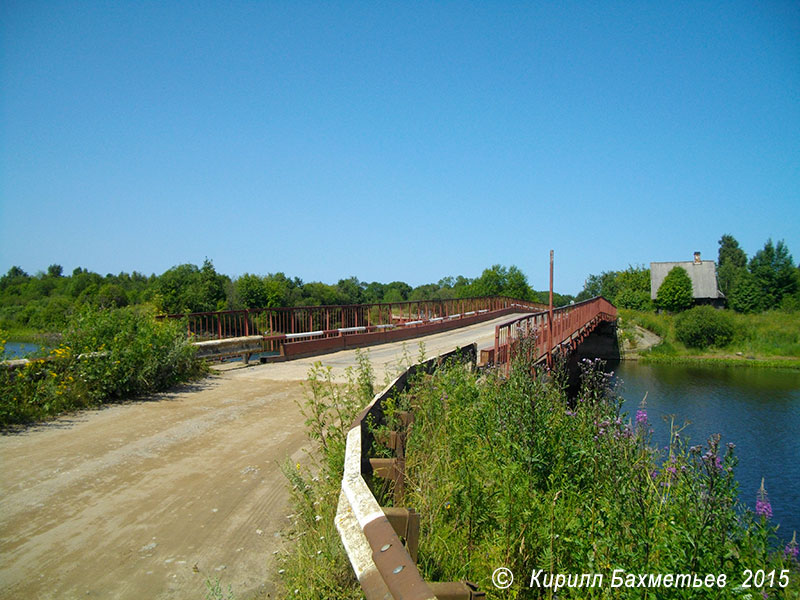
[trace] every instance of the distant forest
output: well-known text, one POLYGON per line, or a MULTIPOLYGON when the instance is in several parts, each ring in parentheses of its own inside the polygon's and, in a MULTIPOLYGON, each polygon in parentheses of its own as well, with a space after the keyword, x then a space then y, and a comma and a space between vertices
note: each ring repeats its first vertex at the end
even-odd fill
MULTIPOLYGON (((211 260, 206 259, 202 265, 184 264, 173 267, 159 275, 146 275, 137 272, 101 275, 78 267, 69 275, 64 274, 62 266, 55 264, 49 266, 46 271, 30 275, 15 265, 0 280, 0 329, 11 330, 60 331, 76 307, 90 305, 101 308, 122 307, 132 305, 149 305, 158 313, 204 312, 230 309, 393 302, 498 295, 547 303, 548 291, 534 291, 528 283, 526 275, 515 266, 494 265, 485 269, 478 278, 444 277, 437 282, 413 287, 402 281, 386 283, 360 281, 355 277, 340 280, 335 284, 303 281, 280 272, 264 276, 246 273, 235 279, 217 272, 211 260)), ((558 306, 570 303, 574 296, 554 294, 554 304, 558 306)))

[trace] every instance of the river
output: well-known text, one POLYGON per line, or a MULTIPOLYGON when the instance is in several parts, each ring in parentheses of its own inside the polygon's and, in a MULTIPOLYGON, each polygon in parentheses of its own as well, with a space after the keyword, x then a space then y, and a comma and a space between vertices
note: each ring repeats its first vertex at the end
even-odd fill
POLYGON ((740 501, 754 511, 757 493, 763 477, 773 512, 773 524, 780 524, 779 537, 787 541, 796 529, 800 534, 800 372, 774 369, 709 367, 674 365, 644 365, 624 360, 616 369, 616 378, 625 401, 623 409, 632 418, 647 392, 646 409, 653 431, 653 443, 663 449, 669 442, 670 416, 674 415, 676 426, 688 424, 680 435, 694 445, 705 444, 710 434, 719 433, 722 437, 721 446, 732 441, 739 461, 736 471, 740 501))
POLYGON ((41 346, 37 344, 9 341, 5 344, 5 348, 0 358, 7 360, 9 359, 20 358, 32 353, 38 351, 41 346))

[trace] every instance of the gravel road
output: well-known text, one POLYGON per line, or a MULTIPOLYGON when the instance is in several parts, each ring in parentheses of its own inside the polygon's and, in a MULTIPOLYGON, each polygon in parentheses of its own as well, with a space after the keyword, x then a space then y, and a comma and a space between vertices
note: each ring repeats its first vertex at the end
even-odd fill
MULTIPOLYGON (((0 436, 0 598, 65 600, 75 598, 133 599, 204 598, 206 581, 219 577, 225 590, 230 583, 238 598, 277 597, 273 583, 277 578, 274 554, 281 546, 281 533, 290 510, 280 462, 304 462, 308 445, 297 403, 303 399, 302 381, 315 359, 331 366, 339 381, 354 360, 353 350, 308 359, 222 371, 198 383, 144 400, 74 414, 18 433, 0 436)), ((493 344, 494 325, 512 317, 424 338, 428 357, 477 341, 481 347, 493 344)), ((369 348, 378 386, 394 371, 403 352, 402 343, 369 348)), ((407 343, 407 352, 416 359, 419 344, 413 340, 407 343)))

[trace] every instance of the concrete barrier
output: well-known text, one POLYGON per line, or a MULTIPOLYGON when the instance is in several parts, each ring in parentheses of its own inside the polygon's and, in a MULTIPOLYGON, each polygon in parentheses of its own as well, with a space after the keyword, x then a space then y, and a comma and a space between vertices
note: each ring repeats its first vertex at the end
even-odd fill
MULTIPOLYGON (((468 361, 475 366, 477 347, 473 344, 410 367, 374 397, 372 401, 355 420, 347 436, 344 470, 335 523, 356 576, 367 600, 387 599, 432 600, 439 598, 474 600, 486 597, 473 583, 465 582, 428 583, 424 581, 416 566, 416 548, 419 541, 419 515, 413 510, 395 507, 388 509, 381 507, 362 476, 370 470, 377 475, 377 459, 368 458, 368 451, 372 443, 372 435, 367 423, 384 423, 383 402, 390 397, 395 397, 408 387, 409 378, 417 372, 432 372, 446 360, 468 361), (400 534, 407 540, 404 546, 400 539, 400 534)), ((395 459, 382 459, 392 464, 394 468, 384 470, 383 475, 395 479, 395 504, 398 504, 397 488, 404 479, 404 434, 395 437, 395 459)))

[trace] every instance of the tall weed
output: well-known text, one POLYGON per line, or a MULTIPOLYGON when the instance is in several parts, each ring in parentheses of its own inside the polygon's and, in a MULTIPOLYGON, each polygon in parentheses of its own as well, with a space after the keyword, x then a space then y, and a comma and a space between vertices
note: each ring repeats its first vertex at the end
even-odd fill
POLYGON ((102 309, 86 307, 72 317, 56 349, 41 352, 38 357, 17 369, 0 369, 0 425, 23 423, 49 418, 62 412, 138 395, 165 390, 174 385, 206 373, 205 364, 196 358, 194 349, 187 340, 182 324, 178 321, 156 320, 152 312, 140 308, 102 309))
POLYGON ((316 362, 308 372, 304 400, 299 407, 306 420, 307 433, 313 445, 308 466, 286 463, 281 466, 291 489, 292 512, 290 526, 285 533, 289 550, 280 555, 283 597, 311 599, 353 599, 362 597, 360 587, 354 577, 334 523, 341 488, 347 432, 358 413, 373 399, 374 373, 367 352, 356 350, 357 369, 346 369, 346 384, 334 383, 331 368, 316 362))

